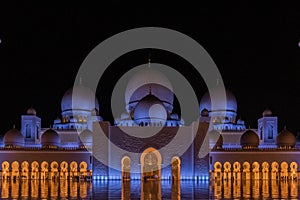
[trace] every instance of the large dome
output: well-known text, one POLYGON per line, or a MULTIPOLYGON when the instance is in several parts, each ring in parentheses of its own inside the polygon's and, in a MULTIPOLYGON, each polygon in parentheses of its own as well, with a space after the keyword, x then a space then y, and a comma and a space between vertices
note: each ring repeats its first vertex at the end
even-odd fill
POLYGON ((294 134, 289 131, 285 129, 281 131, 276 138, 276 143, 278 147, 294 147, 296 143, 296 138, 294 134))
POLYGON ((141 100, 137 105, 134 111, 134 119, 135 123, 139 125, 143 122, 144 123, 150 123, 154 122, 157 123, 161 123, 163 126, 167 119, 167 112, 162 102, 155 96, 151 94, 149 94, 141 100))
POLYGON ((60 142, 60 139, 58 133, 54 130, 50 128, 50 129, 47 130, 42 134, 41 141, 42 146, 59 146, 60 142))
POLYGON ((153 67, 146 67, 146 68, 137 72, 130 80, 127 85, 125 95, 126 108, 129 113, 136 105, 136 103, 149 94, 149 90, 151 90, 152 94, 158 98, 164 103, 167 110, 171 112, 173 108, 173 104, 174 98, 173 89, 171 83, 168 79, 164 74, 157 70, 153 69, 153 67))
POLYGON ((98 111, 99 109, 99 104, 94 92, 88 88, 82 85, 78 85, 78 86, 73 87, 66 91, 62 99, 61 104, 61 109, 62 111, 75 110, 82 110, 91 111, 96 108, 98 111), (74 97, 73 95, 74 92, 74 97))
POLYGON ((203 96, 200 102, 200 112, 201 114, 202 110, 207 109, 209 112, 214 111, 231 111, 236 112, 237 110, 237 103, 236 99, 234 95, 230 90, 226 89, 225 90, 226 100, 226 104, 225 104, 223 99, 222 96, 223 92, 223 88, 218 85, 212 89, 211 94, 210 94, 208 90, 203 96), (214 99, 215 104, 213 109, 212 110, 211 101, 211 95, 214 99))
POLYGON ((244 148, 257 148, 259 145, 259 138, 257 134, 257 133, 252 130, 246 130, 243 134, 240 139, 240 143, 243 149, 244 148))
POLYGON ((3 139, 3 142, 5 146, 23 146, 24 144, 24 138, 21 132, 16 129, 17 128, 12 128, 12 129, 6 132, 3 139))

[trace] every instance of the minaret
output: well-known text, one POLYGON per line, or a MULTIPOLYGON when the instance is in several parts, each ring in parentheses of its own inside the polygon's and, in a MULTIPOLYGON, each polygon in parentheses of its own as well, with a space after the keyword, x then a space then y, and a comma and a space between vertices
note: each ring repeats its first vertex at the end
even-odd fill
POLYGON ((273 116, 271 110, 267 109, 263 112, 263 114, 262 118, 258 119, 258 133, 260 141, 260 142, 272 144, 275 144, 277 135, 278 133, 278 123, 277 116, 273 116))
POLYGON ((30 107, 27 111, 26 115, 22 115, 21 118, 21 132, 25 139, 25 143, 30 144, 35 144, 40 142, 41 124, 41 117, 40 119, 37 115, 36 117, 36 110, 32 107, 30 107))

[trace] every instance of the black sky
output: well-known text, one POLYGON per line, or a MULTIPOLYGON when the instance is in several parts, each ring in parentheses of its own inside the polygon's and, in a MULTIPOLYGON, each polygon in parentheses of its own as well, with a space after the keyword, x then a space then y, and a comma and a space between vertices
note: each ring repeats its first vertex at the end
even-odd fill
MULTIPOLYGON (((297 4, 276 3, 255 4, 245 1, 237 4, 219 3, 192 5, 164 5, 154 4, 127 5, 131 8, 126 8, 124 4, 115 3, 109 6, 84 3, 62 3, 55 5, 39 5, 26 2, 16 2, 9 5, 1 4, 0 13, 0 64, 1 74, 0 83, 2 110, 0 128, 2 135, 15 124, 20 129, 20 115, 25 114, 28 107, 34 106, 42 120, 42 125, 47 128, 56 117, 60 115, 60 101, 65 91, 71 87, 81 63, 91 50, 104 40, 113 35, 128 29, 147 26, 155 26, 173 29, 181 32, 191 37, 200 43, 210 55, 218 67, 221 73, 226 86, 235 94, 238 102, 238 116, 246 121, 247 126, 256 127, 257 120, 265 108, 270 108, 279 119, 279 131, 285 125, 296 134, 300 129, 300 48, 298 44, 300 37, 300 8, 297 4)), ((178 57, 157 51, 145 50, 123 56, 110 67, 111 72, 116 72, 115 81, 129 68, 147 61, 147 55, 150 51, 154 62, 159 62, 173 66, 190 79, 200 97, 206 90, 199 77, 185 68, 188 64, 178 57)), ((97 96, 100 102, 100 113, 105 118, 110 119, 109 110, 109 97, 112 84, 102 83, 106 87, 100 87, 97 92, 97 96)))

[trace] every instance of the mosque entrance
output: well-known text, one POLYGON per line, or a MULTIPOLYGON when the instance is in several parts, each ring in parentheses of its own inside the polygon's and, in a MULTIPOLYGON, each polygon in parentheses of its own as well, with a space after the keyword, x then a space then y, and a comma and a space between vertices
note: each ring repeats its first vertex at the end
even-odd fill
POLYGON ((140 163, 141 161, 141 171, 142 177, 141 175, 142 180, 146 181, 149 180, 160 180, 161 176, 161 156, 159 152, 156 149, 152 148, 148 148, 142 153, 140 163))

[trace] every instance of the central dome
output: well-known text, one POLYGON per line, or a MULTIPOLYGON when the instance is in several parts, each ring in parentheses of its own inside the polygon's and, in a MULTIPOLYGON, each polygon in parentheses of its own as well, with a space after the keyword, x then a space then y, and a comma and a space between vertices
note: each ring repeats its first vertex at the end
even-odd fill
POLYGON ((174 98, 173 89, 171 83, 165 75, 161 72, 157 70, 153 69, 153 67, 147 67, 142 70, 138 71, 130 80, 127 85, 125 94, 126 110, 130 113, 134 108, 140 100, 149 94, 149 88, 151 88, 151 93, 161 100, 164 104, 167 110, 171 112, 173 108, 173 104, 174 98))
POLYGON ((161 125, 164 125, 167 119, 167 112, 162 102, 155 96, 151 94, 149 94, 140 101, 137 105, 134 111, 134 120, 137 125, 146 125, 150 123, 157 123, 161 125))
POLYGON ((91 111, 96 108, 98 111, 99 109, 99 104, 94 92, 88 88, 80 84, 80 85, 73 87, 66 91, 62 99, 61 104, 61 109, 62 111, 75 110, 80 110, 91 111))

